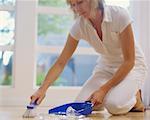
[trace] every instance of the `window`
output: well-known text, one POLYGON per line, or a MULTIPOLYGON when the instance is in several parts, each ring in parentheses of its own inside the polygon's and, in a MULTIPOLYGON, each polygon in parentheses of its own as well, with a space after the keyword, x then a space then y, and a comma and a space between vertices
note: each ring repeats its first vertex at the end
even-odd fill
POLYGON ((111 5, 120 6, 126 8, 128 8, 130 3, 130 0, 105 0, 105 2, 107 5, 111 5))
MULTIPOLYGON (((69 30, 71 27, 73 23, 73 15, 65 8, 69 6, 66 5, 66 0, 59 0, 61 1, 55 0, 50 0, 52 1, 46 0, 39 0, 39 4, 38 25, 38 39, 37 41, 39 48, 37 59, 37 72, 36 78, 37 80, 36 85, 40 85, 46 74, 48 70, 56 60, 65 44, 69 30), (44 11, 49 11, 48 13, 44 11), (43 51, 41 47, 43 47, 43 51)), ((91 51, 91 49, 89 45, 85 42, 81 41, 79 44, 79 48, 77 49, 87 49, 87 52, 83 53, 75 53, 66 66, 63 72, 59 77, 57 81, 52 85, 55 86, 82 86, 87 79, 89 78, 92 73, 92 69, 93 69, 96 63, 96 59, 97 59, 96 53, 92 55, 91 53, 89 56, 89 51, 91 51), (86 63, 85 61, 86 58, 86 63)))
POLYGON ((14 6, 15 4, 15 0, 0 0, 0 5, 10 5, 14 6))
MULTIPOLYGON (((73 18, 72 14, 65 9, 69 7, 65 4, 66 0, 50 0, 52 1, 46 0, 39 0, 39 5, 38 24, 38 40, 37 40, 39 47, 39 49, 42 45, 44 49, 45 47, 45 51, 42 51, 42 49, 39 50, 40 54, 38 54, 37 59, 37 69, 36 73, 37 73, 36 77, 37 77, 36 85, 40 85, 42 81, 43 81, 46 74, 51 65, 52 65, 59 55, 66 41, 67 35, 71 26, 73 22, 73 18), (45 54, 46 51, 46 53, 50 52, 52 54, 45 54), (47 50, 46 48, 47 45, 47 50), (54 49, 49 49, 52 48, 54 49)), ((54 84, 54 86, 82 86, 87 79, 88 79, 91 74, 96 62, 97 57, 96 54, 91 55, 93 54, 88 55, 89 51, 90 51, 90 47, 86 42, 80 41, 79 48, 80 49, 85 48, 89 50, 88 51, 80 56, 77 52, 71 59, 65 68, 65 69, 58 79, 54 84), (85 58, 87 63, 83 64, 85 60, 85 58), (88 71, 86 71, 86 68, 88 68, 88 71)), ((114 0, 114 1, 110 0, 106 0, 106 4, 113 5, 119 5, 124 7, 128 7, 130 2, 126 0, 122 1, 117 0, 119 1, 114 0)))
POLYGON ((3 86, 11 86, 13 81, 12 82, 13 78, 12 70, 13 68, 13 60, 14 50, 13 50, 15 39, 14 40, 15 28, 15 12, 14 10, 15 0, 0 0, 0 32, 0 85, 3 86))

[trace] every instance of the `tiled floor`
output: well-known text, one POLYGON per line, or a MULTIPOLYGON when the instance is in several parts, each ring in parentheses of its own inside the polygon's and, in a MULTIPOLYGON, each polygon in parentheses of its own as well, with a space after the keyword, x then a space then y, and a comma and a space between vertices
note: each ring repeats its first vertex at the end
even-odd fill
MULTIPOLYGON (((143 113, 139 112, 140 113, 136 112, 136 113, 131 112, 125 115, 117 116, 113 116, 106 112, 107 111, 102 111, 95 113, 94 113, 88 117, 89 119, 90 120, 150 120, 150 110, 147 110, 147 111, 143 113)), ((26 109, 21 107, 0 107, 0 120, 26 120, 22 118, 22 116, 26 109)), ((46 114, 48 110, 48 108, 44 107, 46 108, 41 107, 37 109, 37 113, 40 114, 40 113, 44 114, 42 113, 46 114)), ((37 120, 37 118, 32 118, 34 119, 26 119, 29 120, 37 120)))

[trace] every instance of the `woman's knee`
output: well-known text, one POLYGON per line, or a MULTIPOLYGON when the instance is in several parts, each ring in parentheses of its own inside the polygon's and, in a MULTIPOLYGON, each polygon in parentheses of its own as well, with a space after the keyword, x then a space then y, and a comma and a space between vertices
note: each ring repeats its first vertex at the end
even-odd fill
POLYGON ((120 105, 118 101, 116 100, 109 100, 109 102, 108 100, 106 104, 105 102, 105 107, 108 111, 110 113, 114 115, 126 114, 129 110, 130 112, 130 108, 128 106, 120 105))

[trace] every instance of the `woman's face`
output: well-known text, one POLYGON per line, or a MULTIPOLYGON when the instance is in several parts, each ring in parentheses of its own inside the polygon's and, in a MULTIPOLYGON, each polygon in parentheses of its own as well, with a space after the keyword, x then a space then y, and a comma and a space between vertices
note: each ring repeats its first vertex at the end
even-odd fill
POLYGON ((90 0, 70 0, 71 7, 75 13, 80 14, 78 15, 82 16, 86 18, 89 18, 90 16, 90 0))

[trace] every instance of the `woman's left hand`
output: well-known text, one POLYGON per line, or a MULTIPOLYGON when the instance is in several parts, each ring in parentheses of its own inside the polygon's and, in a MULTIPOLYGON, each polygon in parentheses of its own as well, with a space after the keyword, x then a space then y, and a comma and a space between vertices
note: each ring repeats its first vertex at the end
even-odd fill
POLYGON ((104 97, 106 96, 107 92, 107 90, 102 88, 98 89, 100 90, 97 90, 93 93, 92 94, 89 98, 88 101, 90 101, 95 105, 93 106, 97 106, 103 103, 104 97))

